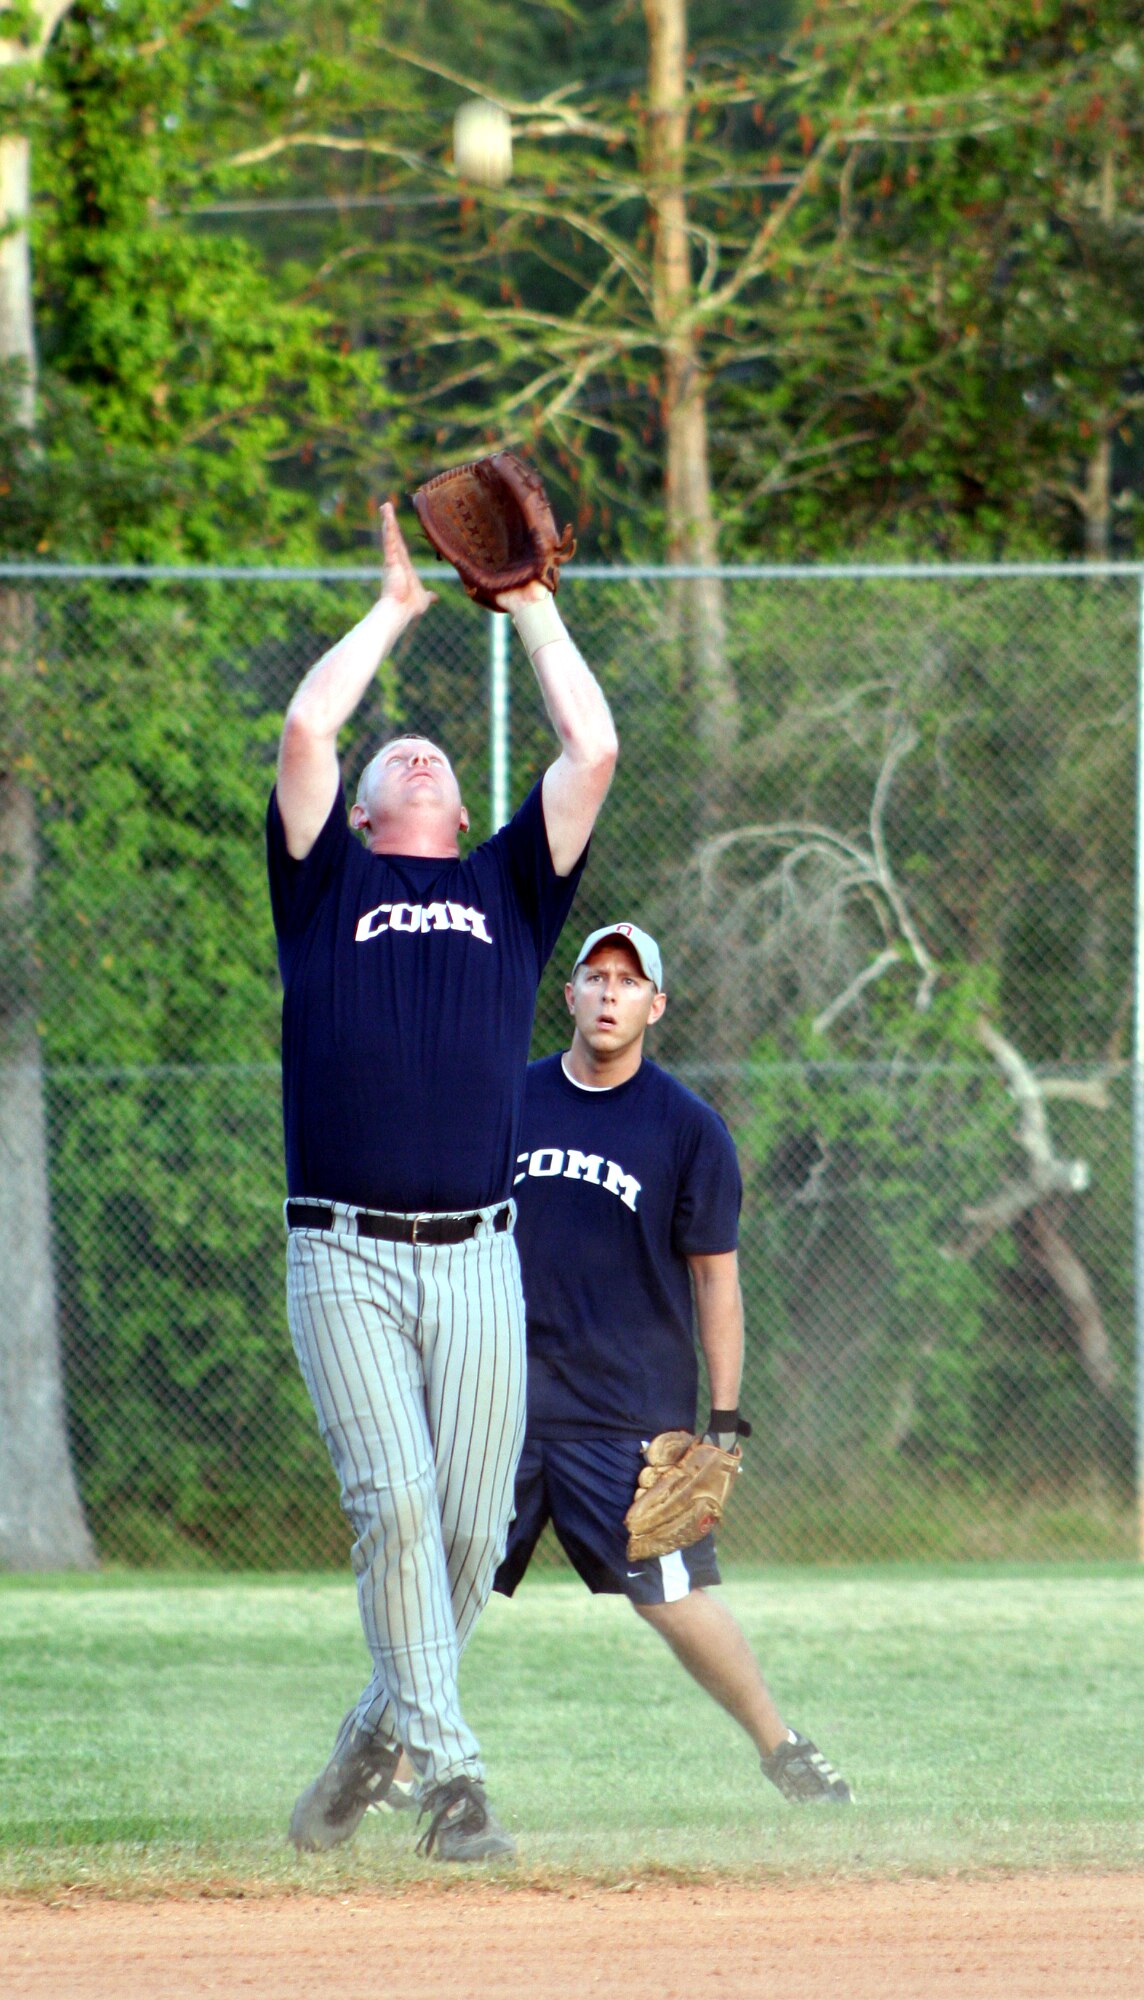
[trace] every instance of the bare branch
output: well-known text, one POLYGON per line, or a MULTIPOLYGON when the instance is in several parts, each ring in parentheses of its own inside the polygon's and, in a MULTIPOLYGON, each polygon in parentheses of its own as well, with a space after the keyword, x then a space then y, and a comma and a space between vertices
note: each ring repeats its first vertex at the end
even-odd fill
POLYGON ((900 954, 894 946, 889 946, 857 976, 845 990, 841 993, 814 1019, 813 1026, 815 1033, 824 1034, 859 996, 866 987, 876 981, 893 964, 899 962, 900 954))
MULTIPOLYGON (((587 380, 614 355, 598 349, 582 356, 580 362, 566 375, 563 386, 542 411, 540 421, 544 424, 551 423, 566 412, 587 380)), ((501 407, 505 413, 519 409, 521 405, 535 399, 535 389, 524 389, 504 400, 501 407)), ((551 370, 549 380, 554 378, 557 372, 551 370)))
POLYGON ((1072 1079, 1041 1079, 1040 1086, 1042 1096, 1046 1099, 1066 1100, 1084 1104, 1090 1108, 1102 1111, 1109 1109, 1111 1101, 1108 1090, 1106 1078, 1101 1077, 1088 1080, 1072 1079))
POLYGON ((1021 1114, 1017 1136, 1030 1161, 1030 1173, 1026 1181, 1009 1184, 988 1203, 962 1208, 962 1219, 970 1231, 959 1246, 946 1246, 943 1254, 968 1259, 1001 1230, 1054 1195, 1081 1193, 1090 1183, 1090 1170, 1083 1160, 1062 1160, 1054 1153, 1044 1106, 1046 1090, 1014 1045, 982 1017, 977 1024, 978 1037, 1000 1067, 1021 1114))
POLYGON ((792 839, 800 841, 810 839, 840 850, 865 867, 870 867, 869 859, 862 848, 830 828, 809 822, 777 822, 738 828, 703 842, 697 856, 702 874, 707 878, 717 861, 737 844, 753 841, 781 844, 792 839))
POLYGON ((484 81, 474 79, 442 63, 433 61, 408 48, 390 43, 380 36, 377 44, 383 52, 402 62, 453 83, 473 96, 482 97, 499 106, 515 119, 527 121, 522 127, 528 136, 586 136, 610 144, 623 143, 631 137, 624 128, 606 125, 591 116, 591 106, 581 109, 564 101, 585 87, 576 81, 562 85, 534 102, 513 98, 484 81))
POLYGON ((1038 1198, 1038 1191, 1029 1183, 1010 1183, 1002 1192, 984 1204, 962 1206, 962 1220, 968 1227, 968 1233, 959 1245, 943 1245, 943 1255, 968 1261, 997 1234, 1034 1206, 1038 1198))
POLYGON ((928 1009, 938 974, 938 966, 929 953, 914 923, 908 907, 897 886, 889 860, 884 837, 883 818, 886 801, 897 767, 917 744, 917 733, 911 726, 895 728, 875 789, 870 818, 871 839, 880 884, 895 913, 900 928, 923 975, 915 997, 915 1005, 920 1012, 928 1009))
POLYGON ((496 190, 496 199, 499 205, 510 213, 532 217, 542 224, 558 220, 601 248, 626 275, 638 293, 645 299, 650 297, 650 277, 646 262, 631 245, 616 235, 593 217, 565 206, 531 198, 508 189, 496 190))
MULTIPOLYGON (((833 464, 833 460, 848 450, 873 440, 878 434, 873 431, 861 431, 850 435, 832 439, 825 443, 813 446, 803 446, 793 439, 769 472, 751 488, 741 504, 744 509, 764 497, 814 483, 842 469, 833 464), (818 458, 826 458, 832 462, 825 465, 809 466, 802 472, 788 472, 787 468, 800 462, 805 463, 818 458)), ((812 427, 809 420, 802 428, 805 432, 812 427)))
POLYGON ((1034 1208, 1030 1219, 1037 1255, 1060 1292, 1075 1331, 1081 1363, 1097 1390, 1105 1397, 1110 1396, 1116 1380, 1116 1364, 1095 1292, 1083 1263, 1041 1208, 1034 1208))
POLYGON ((1002 1070, 1011 1093, 1017 1101, 1021 1113, 1019 1139, 1033 1163, 1034 1173, 1048 1169, 1053 1163, 1054 1157, 1045 1113, 1042 1088, 1029 1067, 1014 1046, 983 1018, 977 1022, 978 1037, 1002 1070))
POLYGON ((258 146, 230 156, 219 164, 225 168, 258 164, 296 147, 310 147, 344 153, 364 153, 397 159, 416 171, 426 172, 426 161, 414 151, 363 137, 349 137, 334 134, 302 131, 297 133, 283 134, 258 146))
POLYGON ((709 293, 697 310, 696 316, 722 314, 765 267, 772 244, 806 192, 816 184, 824 161, 839 142, 841 135, 831 129, 819 141, 797 179, 771 211, 744 254, 737 270, 722 287, 709 293))

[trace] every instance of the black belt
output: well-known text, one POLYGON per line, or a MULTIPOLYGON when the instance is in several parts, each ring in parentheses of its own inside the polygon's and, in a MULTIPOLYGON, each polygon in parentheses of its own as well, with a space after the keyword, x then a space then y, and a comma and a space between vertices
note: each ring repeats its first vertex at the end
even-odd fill
MULTIPOLYGON (((455 1216, 422 1216, 410 1217, 367 1211, 360 1211, 346 1222, 360 1236, 379 1240, 436 1246, 457 1244, 473 1237, 486 1217, 480 1212, 455 1216)), ((291 1200, 285 1205, 288 1229, 331 1230, 336 1226, 335 1210, 327 1205, 291 1200)), ((491 1217, 493 1230, 501 1234, 510 1227, 511 1207, 506 1204, 491 1217)))

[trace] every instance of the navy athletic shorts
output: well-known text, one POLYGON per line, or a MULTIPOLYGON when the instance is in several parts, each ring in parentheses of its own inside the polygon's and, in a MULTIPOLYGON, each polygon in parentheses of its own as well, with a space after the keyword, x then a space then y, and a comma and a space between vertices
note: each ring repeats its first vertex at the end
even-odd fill
POLYGON ((653 1605, 683 1599, 693 1587, 721 1583, 712 1534, 686 1549, 635 1563, 628 1563, 623 1517, 635 1493, 638 1474, 645 1464, 638 1440, 617 1436, 582 1440, 526 1439, 516 1476, 514 1510, 505 1556, 494 1579, 494 1589, 511 1597, 525 1572, 545 1525, 551 1521, 562 1548, 589 1589, 596 1593, 624 1593, 635 1604, 653 1605))

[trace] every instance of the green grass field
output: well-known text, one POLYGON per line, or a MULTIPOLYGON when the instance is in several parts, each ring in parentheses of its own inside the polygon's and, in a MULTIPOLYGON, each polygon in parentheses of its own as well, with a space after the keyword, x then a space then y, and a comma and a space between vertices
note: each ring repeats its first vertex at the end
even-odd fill
MULTIPOLYGON (((1144 1571, 1125 1563, 1090 1566, 733 1570, 724 1595, 750 1635, 785 1715, 819 1740, 856 1788, 852 1812, 793 1809, 761 1778, 746 1738, 687 1679, 662 1644, 620 1600, 593 1600, 566 1574, 528 1581, 512 1605, 493 1599, 464 1664, 464 1702, 488 1756, 491 1797, 521 1845, 516 1879, 538 1882, 578 1876, 613 1882, 646 1873, 828 1876, 1038 1868, 1126 1869, 1144 1866, 1144 1571)), ((294 1795, 325 1759, 338 1719, 364 1678, 364 1655, 349 1578, 205 1578, 110 1573, 94 1578, 0 1578, 0 1891, 54 1893, 67 1884, 122 1893, 345 1888, 407 1882, 440 1870, 414 1857, 412 1815, 371 1815, 348 1850, 301 1861, 283 1835, 294 1795)))

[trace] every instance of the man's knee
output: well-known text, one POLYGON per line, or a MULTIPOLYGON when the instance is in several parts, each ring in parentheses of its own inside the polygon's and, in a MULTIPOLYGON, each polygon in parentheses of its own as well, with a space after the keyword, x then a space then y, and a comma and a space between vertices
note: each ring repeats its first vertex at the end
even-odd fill
POLYGON ((499 1518, 472 1516, 464 1520, 444 1527, 446 1560, 451 1584, 455 1592, 475 1584, 478 1588, 491 1587, 491 1579, 503 1556, 506 1542, 507 1523, 499 1518))
POLYGON ((343 1505, 357 1537, 352 1554, 353 1567, 359 1575, 381 1560, 388 1564, 400 1559, 401 1551, 421 1547, 427 1534, 439 1534, 439 1512, 431 1466, 400 1488, 366 1481, 344 1492, 343 1505))

